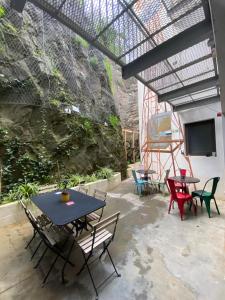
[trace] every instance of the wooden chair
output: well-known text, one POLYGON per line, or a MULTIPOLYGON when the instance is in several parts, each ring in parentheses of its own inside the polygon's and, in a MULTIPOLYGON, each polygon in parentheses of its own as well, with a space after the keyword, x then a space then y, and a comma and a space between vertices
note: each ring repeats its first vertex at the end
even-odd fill
POLYGON ((45 283, 59 257, 65 261, 62 270, 62 277, 64 281, 64 272, 66 264, 74 265, 69 259, 71 253, 75 242, 74 238, 73 240, 68 252, 65 248, 66 245, 69 240, 69 237, 72 237, 73 231, 68 228, 69 227, 63 226, 56 226, 54 225, 47 229, 43 229, 39 224, 37 220, 28 208, 25 212, 35 232, 40 236, 41 240, 36 248, 35 253, 37 252, 41 245, 42 244, 46 245, 43 251, 34 268, 37 268, 46 254, 49 249, 50 251, 56 255, 46 274, 43 280, 43 284, 45 283))
POLYGON ((115 273, 120 277, 120 275, 117 270, 110 254, 108 248, 115 236, 116 229, 119 218, 120 212, 118 212, 93 225, 93 231, 89 235, 82 239, 78 239, 77 242, 82 252, 85 261, 79 272, 76 274, 79 275, 83 271, 86 266, 91 279, 96 295, 96 299, 98 299, 98 288, 115 273), (95 282, 88 265, 92 263, 88 263, 90 259, 94 254, 94 250, 99 246, 103 246, 103 249, 98 257, 100 259, 105 252, 107 252, 112 265, 115 271, 103 281, 100 285, 96 286, 95 282), (109 226, 112 227, 112 232, 108 231, 107 229, 109 226))
MULTIPOLYGON (((89 223, 94 222, 92 221, 97 221, 98 223, 101 219, 103 215, 104 207, 100 210, 100 214, 94 212, 86 216, 86 222, 90 225, 89 223)), ((103 192, 97 189, 94 190, 94 194, 93 196, 98 199, 103 200, 105 202, 107 197, 107 193, 105 192, 103 192)))
POLYGON ((81 185, 78 187, 78 192, 80 192, 84 194, 88 194, 88 189, 81 185))
POLYGON ((39 189, 39 193, 44 193, 53 191, 58 189, 57 184, 51 184, 53 185, 40 186, 39 189))
MULTIPOLYGON (((40 228, 44 229, 45 228, 52 225, 52 223, 50 219, 45 215, 43 214, 41 214, 35 217, 35 218, 40 228)), ((34 239, 35 239, 37 233, 34 229, 33 234, 33 236, 32 237, 25 247, 26 250, 31 244, 34 239)), ((27 206, 24 201, 20 200, 19 202, 22 207, 23 208, 26 215, 27 215, 27 210, 28 210, 27 206)), ((33 258, 36 252, 35 251, 32 255, 31 259, 33 258)), ((30 213, 33 215, 31 212, 30 213)))

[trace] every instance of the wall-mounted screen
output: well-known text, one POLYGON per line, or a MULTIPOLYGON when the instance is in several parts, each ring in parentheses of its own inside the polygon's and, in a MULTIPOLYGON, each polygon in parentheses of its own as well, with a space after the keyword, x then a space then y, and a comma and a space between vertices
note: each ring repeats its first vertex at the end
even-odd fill
POLYGON ((202 121, 198 122, 190 123, 184 125, 185 131, 185 141, 186 155, 197 156, 215 156, 216 154, 216 148, 215 127, 215 122, 213 118, 209 120, 202 121))

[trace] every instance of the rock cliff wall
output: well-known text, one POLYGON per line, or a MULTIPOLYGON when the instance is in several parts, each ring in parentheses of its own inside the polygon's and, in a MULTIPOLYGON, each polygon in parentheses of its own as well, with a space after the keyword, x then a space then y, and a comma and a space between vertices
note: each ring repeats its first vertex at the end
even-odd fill
POLYGON ((126 175, 126 163, 124 159, 124 149, 120 125, 117 119, 121 118, 122 126, 128 127, 137 125, 136 96, 137 87, 135 79, 125 83, 121 78, 119 68, 112 64, 109 60, 80 37, 29 3, 22 15, 9 8, 9 1, 0 0, 0 112, 1 142, 2 147, 1 156, 3 167, 3 177, 7 178, 5 182, 16 180, 26 177, 21 170, 25 167, 26 171, 33 163, 43 159, 49 162, 49 169, 46 174, 55 174, 57 161, 65 172, 91 173, 101 166, 108 166, 126 175), (15 152, 13 158, 8 154, 13 148, 15 152), (13 146, 13 140, 19 145, 13 146), (9 159, 13 161, 11 165, 9 159))

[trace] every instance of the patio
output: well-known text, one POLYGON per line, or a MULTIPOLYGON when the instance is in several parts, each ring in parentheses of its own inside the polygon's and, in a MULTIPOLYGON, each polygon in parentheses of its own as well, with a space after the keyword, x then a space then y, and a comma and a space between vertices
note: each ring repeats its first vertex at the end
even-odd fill
MULTIPOLYGON (((131 179, 127 179, 109 193, 105 212, 105 216, 109 215, 116 211, 121 210, 121 215, 115 240, 110 249, 122 278, 114 278, 105 284, 100 290, 100 299, 168 299, 217 299, 223 299, 225 293, 224 252, 224 221, 225 205, 222 201, 218 203, 222 216, 217 215, 213 205, 212 210, 212 219, 208 218, 207 213, 204 206, 203 211, 199 208, 197 217, 190 213, 186 213, 186 218, 184 222, 180 221, 177 205, 170 215, 167 214, 168 204, 168 197, 164 197, 160 194, 140 197, 134 194, 134 187, 131 179)), ((74 269, 68 266, 65 274, 68 282, 65 286, 60 283, 61 260, 59 261, 49 278, 47 284, 41 289, 41 283, 43 278, 42 267, 49 260, 45 258, 41 267, 36 270, 32 268, 36 260, 30 261, 31 251, 23 249, 32 234, 32 229, 28 221, 20 224, 7 226, 0 229, 0 257, 1 261, 0 270, 0 296, 1 300, 16 299, 94 299, 94 294, 90 279, 86 270, 79 277, 75 276, 76 271, 82 263, 83 259, 80 255, 79 250, 75 249, 72 258, 76 265, 74 269)), ((94 273, 97 280, 102 278, 111 266, 107 264, 108 260, 103 260, 103 264, 97 264, 94 273)))

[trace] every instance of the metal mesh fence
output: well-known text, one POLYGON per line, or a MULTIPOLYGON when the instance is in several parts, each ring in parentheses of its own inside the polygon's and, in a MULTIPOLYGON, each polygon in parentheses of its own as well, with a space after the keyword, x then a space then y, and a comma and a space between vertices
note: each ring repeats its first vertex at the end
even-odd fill
MULTIPOLYGON (((98 67, 98 75, 105 72, 104 57, 84 40, 67 27, 61 24, 49 15, 28 2, 22 16, 10 8, 10 1, 4 1, 0 0, 0 4, 4 9, 4 14, 0 19, 0 50, 1 54, 0 63, 0 104, 17 104, 41 106, 56 106, 69 107, 73 106, 72 109, 79 110, 86 115, 90 113, 92 118, 95 114, 95 106, 98 111, 101 104, 91 107, 90 103, 97 103, 99 98, 104 99, 101 93, 105 93, 105 98, 111 99, 112 95, 107 89, 99 91, 95 91, 95 84, 98 79, 93 68, 98 67), (87 72, 82 72, 82 67, 86 68, 87 72)), ((104 103, 105 107, 108 103, 104 103)))
MULTIPOLYGON (((43 42, 43 48, 45 45, 45 41, 51 45, 51 39, 47 31, 49 30, 47 18, 53 17, 84 37, 115 61, 122 66, 128 64, 159 45, 183 32, 185 30, 199 23, 205 19, 205 0, 133 0, 128 1, 124 0, 32 0, 30 1, 50 14, 43 17, 40 12, 38 16, 31 16, 36 19, 39 27, 39 35, 42 31, 44 37, 43 42)), ((205 40, 157 64, 138 74, 139 78, 149 87, 156 91, 157 93, 162 94, 215 75, 213 59, 208 57, 211 53, 211 47, 209 44, 209 40, 205 40), (202 57, 206 57, 205 61, 197 63, 202 57), (189 63, 197 61, 192 66, 186 67, 189 63), (184 66, 183 70, 180 69, 184 66)), ((51 63, 55 65, 57 69, 71 76, 71 82, 73 81, 73 65, 67 70, 62 70, 64 66, 63 62, 58 61, 58 55, 54 56, 51 63)), ((61 25, 65 34, 72 35, 72 31, 61 25)), ((68 49, 64 51, 70 51, 71 37, 68 41, 68 49)), ((49 68, 49 62, 45 62, 45 68, 49 68)), ((49 84, 55 86, 48 77, 49 84)), ((54 37, 54 28, 50 31, 54 37)), ((48 51, 46 47, 40 51, 48 51)), ((29 11, 29 2, 26 6, 29 11)), ((57 47, 55 47, 55 53, 57 53, 57 47)), ((70 89, 74 89, 72 83, 70 89)), ((57 21, 54 26, 58 27, 57 21)), ((33 68, 35 71, 35 61, 33 68)))

